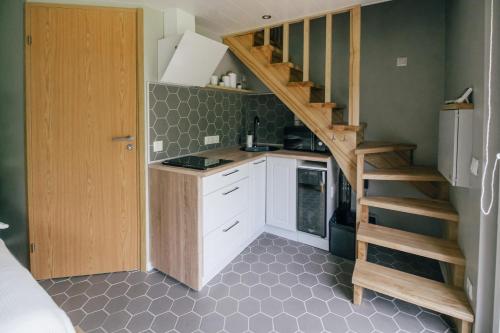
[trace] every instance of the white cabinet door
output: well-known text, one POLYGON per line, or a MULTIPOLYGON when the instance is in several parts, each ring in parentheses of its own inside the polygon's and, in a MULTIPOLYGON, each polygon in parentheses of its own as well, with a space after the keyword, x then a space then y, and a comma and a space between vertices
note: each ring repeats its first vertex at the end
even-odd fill
POLYGON ((296 173, 296 160, 292 159, 273 157, 268 157, 267 162, 267 188, 266 221, 267 224, 296 232, 296 173))
POLYGON ((251 227, 251 233, 252 235, 264 227, 266 218, 266 159, 265 157, 249 163, 250 187, 250 205, 251 227))

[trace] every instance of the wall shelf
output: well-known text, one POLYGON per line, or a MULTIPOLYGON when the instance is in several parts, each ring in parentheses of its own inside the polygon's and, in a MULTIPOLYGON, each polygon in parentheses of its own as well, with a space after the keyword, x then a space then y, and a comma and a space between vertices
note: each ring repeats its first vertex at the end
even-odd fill
POLYGON ((256 91, 244 89, 240 89, 222 86, 210 85, 211 84, 205 86, 205 88, 207 88, 216 90, 220 90, 228 92, 242 93, 245 94, 257 94, 258 92, 256 91))

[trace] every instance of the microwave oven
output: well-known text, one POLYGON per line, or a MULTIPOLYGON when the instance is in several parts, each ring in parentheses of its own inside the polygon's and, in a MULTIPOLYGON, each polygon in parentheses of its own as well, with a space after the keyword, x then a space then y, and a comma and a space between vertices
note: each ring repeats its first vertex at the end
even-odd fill
POLYGON ((329 151, 325 144, 314 135, 307 127, 303 126, 290 126, 284 128, 284 149, 290 150, 307 151, 313 152, 328 153, 329 151))

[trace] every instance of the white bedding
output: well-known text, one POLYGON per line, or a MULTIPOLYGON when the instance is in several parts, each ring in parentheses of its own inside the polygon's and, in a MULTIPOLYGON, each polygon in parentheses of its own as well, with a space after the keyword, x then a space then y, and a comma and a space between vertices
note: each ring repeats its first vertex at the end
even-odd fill
POLYGON ((31 275, 13 256, 6 247, 3 241, 0 238, 0 332, 11 333, 74 333, 75 331, 67 315, 56 305, 52 299, 34 279, 31 275))

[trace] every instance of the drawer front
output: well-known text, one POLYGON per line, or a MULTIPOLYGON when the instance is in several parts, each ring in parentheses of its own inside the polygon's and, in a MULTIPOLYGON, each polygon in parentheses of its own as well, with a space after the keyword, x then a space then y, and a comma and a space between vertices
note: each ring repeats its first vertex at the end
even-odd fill
POLYGON ((228 169, 213 175, 203 178, 203 193, 204 195, 208 194, 228 185, 236 182, 244 178, 248 177, 248 164, 244 164, 230 169, 228 169))
POLYGON ((203 201, 203 233, 205 235, 218 228, 232 218, 244 210, 246 210, 248 206, 249 183, 248 178, 246 178, 235 183, 220 189, 208 195, 204 196, 203 201))
POLYGON ((233 259, 234 253, 243 243, 248 237, 249 227, 248 211, 244 211, 244 212, 231 219, 220 227, 204 237, 203 254, 204 266, 204 275, 210 274, 214 270, 218 271, 228 264, 233 259))

